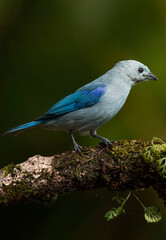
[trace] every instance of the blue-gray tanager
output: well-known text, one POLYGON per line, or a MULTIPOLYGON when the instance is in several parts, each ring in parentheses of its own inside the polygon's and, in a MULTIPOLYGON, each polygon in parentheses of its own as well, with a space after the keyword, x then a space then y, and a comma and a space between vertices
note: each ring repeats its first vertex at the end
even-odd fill
POLYGON ((78 132, 89 133, 93 137, 100 138, 105 145, 111 145, 111 141, 101 136, 97 135, 96 131, 100 126, 108 121, 115 116, 124 104, 131 89, 136 83, 149 80, 157 80, 157 77, 151 73, 148 67, 137 61, 133 60, 127 60, 119 62, 110 70, 100 77, 86 85, 80 88, 76 91, 55 104, 43 115, 34 121, 22 125, 9 130, 4 134, 11 134, 16 135, 30 129, 34 129, 39 127, 48 129, 59 130, 65 130, 69 132, 72 139, 75 151, 81 151, 81 146, 77 144, 73 136, 73 132, 78 132))

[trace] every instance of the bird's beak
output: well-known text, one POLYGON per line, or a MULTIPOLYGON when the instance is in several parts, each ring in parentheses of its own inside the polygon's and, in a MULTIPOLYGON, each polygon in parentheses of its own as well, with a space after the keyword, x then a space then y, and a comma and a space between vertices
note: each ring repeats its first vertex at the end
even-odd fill
POLYGON ((158 79, 154 74, 150 72, 149 74, 143 75, 147 78, 145 79, 152 80, 158 80, 158 79))

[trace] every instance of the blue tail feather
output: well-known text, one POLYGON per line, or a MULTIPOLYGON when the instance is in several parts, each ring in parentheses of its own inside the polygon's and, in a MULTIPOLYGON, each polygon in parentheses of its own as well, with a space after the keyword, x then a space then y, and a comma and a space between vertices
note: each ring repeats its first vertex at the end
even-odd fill
POLYGON ((15 135, 19 134, 27 130, 33 129, 38 127, 40 125, 40 121, 33 121, 28 123, 27 123, 16 127, 11 129, 10 129, 3 134, 4 135, 8 134, 15 135))

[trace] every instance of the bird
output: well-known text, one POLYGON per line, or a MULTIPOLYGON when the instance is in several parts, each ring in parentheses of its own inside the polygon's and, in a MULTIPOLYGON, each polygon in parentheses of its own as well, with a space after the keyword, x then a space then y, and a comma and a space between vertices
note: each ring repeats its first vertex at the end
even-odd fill
POLYGON ((104 137, 97 134, 97 130, 99 127, 107 122, 116 115, 123 106, 130 92, 131 88, 138 83, 150 80, 158 80, 156 76, 151 72, 147 66, 135 60, 123 60, 115 64, 113 68, 108 71, 103 75, 99 77, 95 80, 85 85, 56 103, 45 113, 34 121, 18 126, 7 131, 3 134, 17 135, 31 129, 35 129, 40 127, 46 129, 67 131, 70 135, 74 146, 74 150, 80 152, 82 148, 75 140, 73 133, 77 132, 91 135, 92 137, 100 139, 104 145, 112 146, 112 141, 104 137))

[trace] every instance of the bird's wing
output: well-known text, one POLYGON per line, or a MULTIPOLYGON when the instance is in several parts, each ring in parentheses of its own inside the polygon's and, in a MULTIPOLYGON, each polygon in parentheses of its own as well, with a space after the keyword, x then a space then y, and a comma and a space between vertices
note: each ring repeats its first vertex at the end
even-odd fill
POLYGON ((73 94, 69 95, 54 105, 43 115, 36 120, 45 120, 58 117, 59 116, 76 110, 84 108, 89 107, 97 103, 101 97, 105 92, 105 86, 100 84, 101 85, 98 84, 94 86, 91 86, 88 84, 83 87, 79 89, 75 92, 73 94))

